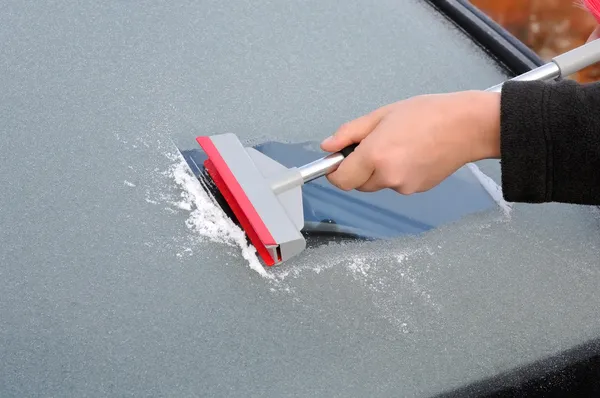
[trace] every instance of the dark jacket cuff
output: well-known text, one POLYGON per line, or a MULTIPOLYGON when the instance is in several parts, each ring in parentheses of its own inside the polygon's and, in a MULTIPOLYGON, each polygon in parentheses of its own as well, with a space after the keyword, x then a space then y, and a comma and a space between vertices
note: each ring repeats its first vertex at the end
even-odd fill
POLYGON ((505 200, 512 202, 524 202, 537 203, 549 201, 551 197, 552 179, 548 172, 551 168, 552 158, 551 153, 552 148, 545 131, 545 112, 547 95, 547 84, 535 81, 525 82, 508 81, 503 85, 501 97, 501 126, 500 130, 502 187, 505 200))
POLYGON ((558 82, 506 82, 501 93, 501 150, 502 186, 505 199, 512 202, 555 202, 581 204, 600 204, 600 83, 581 84, 573 80, 566 79, 558 82))

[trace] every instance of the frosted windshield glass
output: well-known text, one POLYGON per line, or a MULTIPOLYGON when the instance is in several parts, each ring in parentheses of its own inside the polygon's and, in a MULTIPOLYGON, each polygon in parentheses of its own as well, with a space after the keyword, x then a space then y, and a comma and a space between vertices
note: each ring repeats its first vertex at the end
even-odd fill
MULTIPOLYGON (((211 200, 176 149, 197 150, 196 135, 236 133, 246 145, 274 144, 263 149, 281 157, 302 143, 318 143, 344 122, 385 104, 417 94, 488 88, 511 75, 424 0, 192 1, 72 1, 34 2, 3 0, 0 16, 0 275, 0 396, 349 396, 431 396, 508 372, 600 337, 600 259, 600 222, 593 208, 557 205, 500 207, 482 199, 480 187, 465 173, 465 203, 451 203, 427 214, 400 197, 394 214, 416 222, 387 226, 390 238, 369 240, 323 238, 284 267, 263 269, 240 233, 211 200), (425 232, 397 234, 404 227, 436 224, 425 232)), ((481 171, 499 184, 499 162, 481 162, 481 171)), ((314 218, 332 217, 351 222, 347 211, 342 219, 331 206, 314 218)), ((443 199, 440 191, 430 196, 433 204, 443 199)), ((456 188, 459 180, 450 180, 448 188, 456 188)))

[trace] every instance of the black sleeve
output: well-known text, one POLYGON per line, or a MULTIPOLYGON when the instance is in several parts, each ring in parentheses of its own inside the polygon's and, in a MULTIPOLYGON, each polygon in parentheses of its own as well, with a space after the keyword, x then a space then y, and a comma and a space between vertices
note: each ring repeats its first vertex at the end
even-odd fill
POLYGON ((557 202, 590 205, 600 205, 600 82, 584 84, 568 79, 557 82, 523 81, 509 81, 504 84, 501 96, 501 166, 503 195, 506 201, 532 203, 557 202))

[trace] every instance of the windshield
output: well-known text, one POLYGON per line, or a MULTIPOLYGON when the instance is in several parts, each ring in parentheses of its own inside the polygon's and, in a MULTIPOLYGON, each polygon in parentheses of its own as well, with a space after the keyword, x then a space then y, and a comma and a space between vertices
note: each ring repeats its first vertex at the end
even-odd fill
POLYGON ((7 0, 0 11, 0 126, 3 141, 0 147, 0 396, 166 395, 247 396, 432 396, 509 372, 600 337, 599 218, 593 207, 559 205, 511 205, 487 198, 498 194, 501 166, 495 161, 477 163, 478 169, 464 169, 433 194, 407 199, 387 193, 370 197, 335 192, 320 179, 305 189, 310 227, 322 231, 322 220, 332 220, 360 237, 344 239, 317 236, 318 243, 278 268, 262 268, 240 229, 227 218, 177 150, 197 151, 195 136, 232 133, 289 165, 317 155, 313 146, 345 122, 385 104, 417 94, 488 88, 512 75, 427 2, 420 0, 264 2, 239 1, 154 2, 94 1, 35 3, 7 0))

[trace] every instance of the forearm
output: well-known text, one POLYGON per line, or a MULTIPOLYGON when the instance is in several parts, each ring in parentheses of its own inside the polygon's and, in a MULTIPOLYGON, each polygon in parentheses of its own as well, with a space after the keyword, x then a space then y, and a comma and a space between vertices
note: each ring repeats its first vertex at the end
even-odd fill
POLYGON ((500 110, 500 151, 502 174, 502 186, 505 199, 514 202, 540 203, 545 202, 557 202, 583 204, 600 204, 600 83, 588 84, 581 84, 568 80, 556 83, 534 82, 508 82, 503 86, 500 110))

